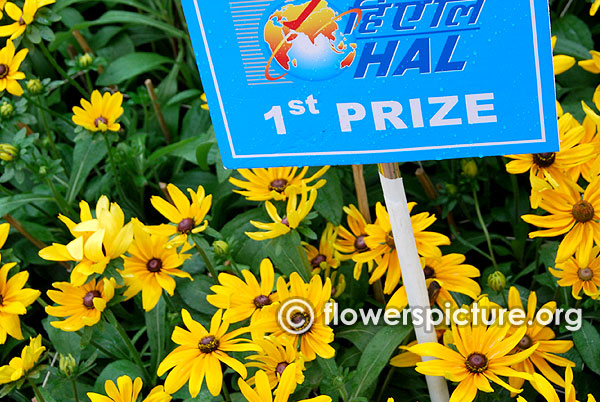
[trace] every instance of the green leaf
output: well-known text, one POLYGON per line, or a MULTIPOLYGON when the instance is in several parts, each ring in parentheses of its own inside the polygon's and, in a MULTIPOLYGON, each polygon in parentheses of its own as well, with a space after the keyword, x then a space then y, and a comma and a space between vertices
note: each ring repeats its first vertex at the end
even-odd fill
POLYGON ((161 148, 151 154, 147 161, 147 166, 153 165, 155 163, 162 157, 170 155, 179 156, 193 163, 196 163, 196 148, 206 140, 202 136, 195 136, 161 148))
POLYGON ((363 350, 367 347, 369 343, 381 328, 377 326, 370 324, 365 326, 361 321, 351 326, 347 326, 340 330, 341 331, 336 331, 336 338, 342 338, 348 340, 354 344, 358 349, 363 350))
POLYGON ((105 145, 99 139, 93 140, 91 136, 85 136, 76 142, 73 152, 73 164, 71 168, 71 173, 67 193, 65 198, 70 205, 73 202, 81 189, 86 182, 89 175, 92 170, 105 156, 107 152, 105 145))
POLYGON ((341 224, 343 209, 343 198, 340 180, 336 170, 331 167, 321 178, 328 180, 325 186, 318 190, 318 196, 314 206, 315 210, 318 212, 330 222, 337 226, 341 224))
POLYGON ((201 169, 205 171, 209 170, 208 160, 208 156, 209 152, 213 145, 214 144, 210 142, 206 142, 196 147, 196 161, 201 169))
POLYGON ((111 380, 116 384, 119 377, 126 375, 133 379, 137 377, 142 378, 142 374, 138 366, 128 360, 117 360, 117 361, 110 363, 105 367, 97 378, 94 387, 95 392, 105 395, 104 385, 106 381, 111 380))
POLYGON ((369 398, 372 395, 365 395, 365 393, 378 379, 383 369, 387 366, 392 355, 396 349, 412 331, 412 326, 406 326, 397 325, 383 327, 371 340, 365 349, 357 367, 356 373, 348 385, 351 393, 350 401, 360 397, 365 397, 369 398))
POLYGON ((77 29, 81 30, 89 27, 98 25, 121 24, 145 25, 156 28, 162 31, 166 34, 170 36, 183 39, 187 37, 187 33, 169 24, 139 13, 134 12, 111 10, 102 15, 99 19, 75 25, 72 29, 77 29))
POLYGON ((54 317, 48 317, 41 322, 55 350, 59 353, 66 356, 70 354, 78 361, 81 352, 80 341, 80 336, 74 332, 67 332, 54 327, 50 323, 50 322, 59 320, 54 317))
POLYGON ((275 267, 280 272, 288 276, 296 271, 307 283, 310 279, 311 268, 308 261, 307 256, 301 244, 300 237, 296 231, 292 231, 287 234, 273 239, 267 243, 266 250, 275 267))
POLYGON ((201 91, 197 89, 189 89, 181 92, 174 96, 167 102, 165 106, 167 106, 176 105, 184 102, 188 100, 199 98, 202 94, 202 91, 201 91))
POLYGON ((150 344, 151 358, 151 372, 155 372, 158 367, 159 362, 164 358, 169 334, 169 327, 166 312, 166 304, 162 297, 155 307, 150 311, 145 313, 145 321, 150 344))
POLYGON ((174 62, 171 58, 166 57, 153 53, 135 52, 123 56, 115 60, 107 66, 106 71, 97 78, 96 85, 101 86, 119 84, 129 79, 144 73, 151 71, 164 64, 174 62))
POLYGON ((213 280, 205 274, 193 275, 194 282, 187 280, 176 287, 176 291, 187 306, 203 314, 212 315, 217 311, 217 308, 213 306, 206 301, 206 296, 213 293, 209 288, 215 284, 213 280))
POLYGON ((36 194, 30 193, 25 193, 12 196, 0 198, 0 216, 3 216, 27 205, 34 203, 38 205, 44 202, 52 202, 53 198, 49 196, 45 195, 36 194))
POLYGON ((597 352, 600 348, 600 335, 595 327, 589 321, 583 321, 581 329, 572 333, 575 346, 581 355, 586 365, 595 373, 600 375, 600 356, 597 352))
POLYGON ((552 33, 557 36, 557 42, 554 50, 554 54, 564 54, 582 59, 587 59, 591 58, 589 50, 594 48, 594 43, 590 30, 585 22, 573 15, 567 15, 557 20, 553 21, 552 26, 552 33))

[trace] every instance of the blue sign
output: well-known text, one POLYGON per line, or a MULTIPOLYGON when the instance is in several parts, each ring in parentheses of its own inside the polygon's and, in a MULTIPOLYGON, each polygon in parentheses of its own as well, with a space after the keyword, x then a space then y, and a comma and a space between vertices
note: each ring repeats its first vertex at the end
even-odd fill
POLYGON ((189 29, 224 164, 228 168, 380 163, 494 155, 550 152, 559 151, 548 0, 223 0, 182 0, 189 29))

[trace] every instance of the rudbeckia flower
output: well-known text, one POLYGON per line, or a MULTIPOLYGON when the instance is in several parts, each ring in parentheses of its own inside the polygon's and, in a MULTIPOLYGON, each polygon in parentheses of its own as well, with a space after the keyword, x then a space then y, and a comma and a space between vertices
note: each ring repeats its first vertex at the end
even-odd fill
POLYGON ((60 290, 50 290, 46 293, 50 299, 59 305, 57 306, 47 306, 45 310, 48 315, 62 318, 67 317, 64 321, 52 321, 51 325, 64 331, 76 331, 86 326, 92 326, 98 323, 107 304, 113 297, 115 284, 114 280, 104 279, 98 282, 94 279, 82 286, 75 286, 67 282, 59 282, 53 283, 53 287, 60 290))
POLYGON ((223 319, 232 323, 239 322, 251 317, 253 321, 261 314, 263 307, 270 305, 277 299, 273 292, 273 288, 275 283, 273 266, 270 259, 264 258, 260 265, 260 284, 257 280, 253 273, 246 269, 242 270, 243 280, 233 275, 226 273, 220 273, 218 277, 220 285, 215 285, 210 288, 215 294, 207 296, 207 301, 219 309, 225 309, 223 319))
MULTIPOLYGON (((531 291, 528 297, 527 310, 524 309, 519 292, 515 287, 511 287, 509 291, 508 307, 510 311, 515 310, 520 310, 526 313, 526 323, 524 324, 527 329, 526 333, 516 346, 515 352, 526 350, 533 346, 538 345, 537 349, 526 359, 512 366, 515 370, 532 374, 535 372, 535 367, 548 380, 562 387, 566 386, 563 379, 560 376, 547 362, 563 367, 574 367, 576 364, 565 358, 555 355, 555 353, 565 353, 573 347, 573 342, 568 340, 555 340, 555 333, 548 327, 541 325, 536 318, 537 297, 535 292, 531 291)), ((521 388, 524 382, 524 379, 516 377, 509 378, 509 384, 515 388, 521 388)), ((552 301, 545 304, 541 307, 540 311, 549 311, 554 313, 556 309, 556 302, 552 301)), ((508 332, 510 333, 514 330, 518 330, 518 327, 514 327, 508 332)), ((531 384, 536 387, 535 381, 531 384)))
MULTIPOLYGON (((289 339, 282 339, 281 342, 274 337, 270 336, 263 339, 258 339, 253 342, 261 347, 263 351, 255 355, 248 356, 246 359, 254 361, 245 364, 248 367, 255 367, 265 372, 271 389, 276 388, 286 368, 292 364, 295 364, 295 380, 296 384, 301 384, 305 381, 303 371, 305 370, 303 357, 289 339)), ((255 385, 255 376, 246 381, 250 385, 255 385)))
POLYGON ((303 219, 307 217, 311 210, 317 197, 317 190, 313 188, 308 195, 308 188, 303 184, 299 202, 296 194, 290 195, 286 207, 286 215, 280 217, 275 206, 270 201, 266 201, 265 205, 267 212, 273 221, 273 223, 265 223, 254 221, 249 222, 257 228, 263 230, 263 232, 245 232, 246 235, 252 239, 258 241, 272 239, 286 234, 299 226, 303 219))
MULTIPOLYGON (((568 70, 575 65, 575 58, 565 55, 555 55, 553 57, 554 75, 558 75, 568 70)), ((551 40, 552 51, 553 51, 557 40, 557 36, 552 36, 551 40)))
POLYGON ((578 248, 582 254, 590 254, 594 242, 600 244, 600 186, 600 175, 588 185, 582 197, 577 190, 573 189, 573 185, 562 186, 558 189, 548 189, 541 193, 540 207, 551 213, 545 216, 533 215, 523 215, 522 219, 526 222, 546 229, 529 233, 529 238, 542 237, 552 237, 567 233, 559 246, 555 262, 561 263, 571 257, 578 248))
POLYGON ((576 299, 581 299, 580 294, 582 290, 588 297, 596 298, 599 296, 600 280, 600 258, 597 257, 600 253, 600 247, 596 246, 590 252, 586 253, 580 249, 576 251, 575 256, 561 263, 557 263, 555 269, 549 268, 550 273, 557 278, 559 278, 558 285, 564 287, 572 286, 572 296, 576 299))
POLYGON ((45 6, 55 3, 55 0, 25 0, 22 11, 18 6, 13 3, 9 2, 4 6, 4 10, 9 17, 16 22, 9 25, 3 26, 0 27, 0 37, 10 36, 10 40, 15 39, 24 33, 28 25, 30 25, 33 21, 38 9, 45 6))
POLYGON ((199 233, 205 230, 208 224, 205 218, 211 206, 212 200, 212 195, 205 196, 205 190, 200 184, 195 192, 190 188, 187 189, 192 200, 191 203, 184 193, 172 184, 168 184, 167 189, 168 195, 172 199, 173 204, 157 196, 152 196, 151 202, 155 209, 171 222, 174 225, 164 224, 147 227, 151 232, 165 236, 176 236, 169 242, 170 246, 178 246, 187 242, 187 236, 191 233, 199 233))
MULTIPOLYGON (((136 402, 142 388, 143 384, 142 380, 138 377, 133 382, 130 377, 126 375, 118 377, 116 386, 112 380, 108 380, 104 383, 106 396, 88 391, 87 395, 91 402, 136 402)), ((163 386, 155 386, 148 395, 142 402, 169 402, 172 398, 168 393, 164 392, 163 386)))
MULTIPOLYGON (((290 364, 284 371, 276 391, 272 392, 267 375, 262 371, 258 371, 256 375, 256 384, 254 389, 242 379, 238 379, 238 385, 243 395, 248 402, 287 402, 296 385, 294 380, 295 364, 290 364), (273 399, 273 393, 276 395, 273 399)), ((331 397, 327 396, 318 396, 313 398, 301 400, 297 402, 331 402, 331 397)))
POLYGON ((257 169, 239 169, 238 171, 247 181, 240 180, 232 177, 228 180, 234 185, 244 190, 233 190, 244 196, 250 201, 286 200, 289 196, 294 195, 301 190, 303 184, 306 185, 307 190, 320 189, 326 182, 323 178, 313 185, 308 184, 322 176, 329 168, 329 166, 320 168, 313 176, 304 179, 309 167, 303 167, 299 174, 297 167, 257 169))
POLYGON ((25 73, 19 71, 20 66, 28 53, 28 49, 22 49, 17 53, 15 55, 15 48, 12 40, 8 40, 4 48, 0 49, 0 91, 6 90, 11 94, 17 96, 21 96, 24 92, 18 81, 25 78, 25 73))
POLYGON ((191 255, 177 252, 177 248, 165 248, 169 240, 168 237, 148 233, 141 222, 136 219, 133 222, 134 240, 127 251, 130 256, 123 256, 124 268, 120 273, 128 289, 123 294, 128 300, 141 291, 144 311, 150 311, 155 307, 161 296, 163 289, 172 297, 177 283, 172 276, 194 280, 188 273, 178 269, 191 255))
POLYGON ((76 124, 92 132, 103 131, 119 131, 121 125, 115 121, 123 114, 122 102, 124 96, 119 92, 112 94, 106 91, 102 96, 98 90, 93 90, 91 97, 91 103, 85 99, 81 99, 80 103, 82 107, 75 106, 72 110, 74 114, 71 120, 76 124))
POLYGON ((38 290, 23 288, 30 275, 26 271, 20 272, 7 279, 9 271, 16 266, 16 263, 9 263, 3 265, 0 269, 0 344, 5 344, 8 335, 16 339, 23 339, 19 316, 27 313, 26 308, 32 304, 42 293, 38 290))
POLYGON ((327 223, 326 227, 322 233, 318 249, 315 247, 305 242, 302 242, 309 262, 314 270, 318 273, 321 270, 328 270, 331 268, 339 268, 340 263, 335 254, 337 254, 334 246, 337 235, 335 228, 331 223, 327 223))
POLYGON ((355 206, 351 204, 347 207, 343 207, 343 211, 347 214, 347 223, 350 231, 341 225, 338 229, 338 235, 336 238, 334 246, 338 252, 338 256, 340 260, 345 261, 351 259, 355 262, 353 274, 355 280, 359 280, 362 272, 363 265, 367 263, 368 272, 372 272, 375 257, 366 261, 358 261, 355 257, 370 250, 365 242, 367 222, 360 212, 355 206))
POLYGON ((595 15, 597 11, 599 7, 600 9, 600 0, 594 0, 590 8, 590 16, 595 16, 595 15))
POLYGON ((227 352, 235 352, 260 351, 259 347, 248 340, 237 337, 247 331, 245 327, 227 333, 230 323, 222 320, 222 310, 217 311, 211 320, 210 331, 193 319, 187 310, 182 309, 182 317, 187 330, 178 326, 173 330, 172 339, 179 346, 168 355, 159 365, 157 373, 160 377, 169 370, 172 371, 167 375, 164 386, 167 393, 173 394, 189 381, 189 391, 191 396, 195 398, 198 394, 205 379, 210 393, 214 396, 220 395, 223 381, 223 373, 221 362, 230 367, 244 378, 248 375, 246 367, 240 362, 227 354, 227 352))
POLYGON ((0 366, 0 384, 3 384, 16 381, 23 377, 31 370, 32 370, 40 358, 42 354, 46 349, 42 344, 42 339, 41 335, 38 335, 34 338, 30 338, 30 343, 23 348, 21 352, 21 356, 12 358, 8 365, 0 366))

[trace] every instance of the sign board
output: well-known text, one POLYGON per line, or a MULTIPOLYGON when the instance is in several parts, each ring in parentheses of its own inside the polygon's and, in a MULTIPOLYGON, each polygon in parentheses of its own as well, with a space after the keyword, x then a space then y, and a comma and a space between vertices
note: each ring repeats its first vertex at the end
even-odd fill
POLYGON ((558 137, 548 0, 225 0, 182 0, 188 26, 224 164, 228 168, 378 163, 524 153, 554 152, 558 150, 558 137))

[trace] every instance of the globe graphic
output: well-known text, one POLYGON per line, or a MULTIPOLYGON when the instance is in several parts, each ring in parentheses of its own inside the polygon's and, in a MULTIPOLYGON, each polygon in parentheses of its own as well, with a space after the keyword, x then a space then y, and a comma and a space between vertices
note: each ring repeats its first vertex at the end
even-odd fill
POLYGON ((311 2, 305 0, 301 1, 288 2, 280 7, 270 15, 264 29, 264 38, 273 56, 272 66, 277 65, 291 75, 306 80, 323 80, 332 78, 341 73, 353 63, 356 55, 356 43, 352 43, 352 38, 343 34, 340 24, 340 14, 325 0, 320 1, 307 18, 295 29, 285 26, 285 22, 296 21, 311 2))

